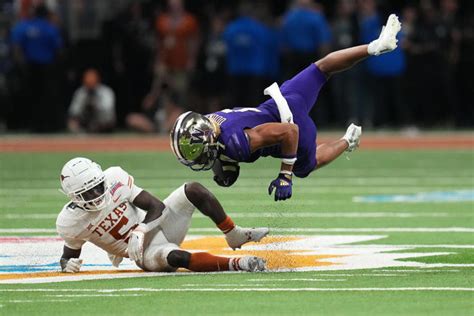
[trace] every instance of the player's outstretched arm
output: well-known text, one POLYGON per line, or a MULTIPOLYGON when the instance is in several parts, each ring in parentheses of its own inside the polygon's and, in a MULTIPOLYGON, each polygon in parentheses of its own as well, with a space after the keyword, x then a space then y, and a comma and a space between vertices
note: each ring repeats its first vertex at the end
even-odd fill
POLYGON ((296 160, 298 146, 299 130, 297 125, 292 123, 266 123, 245 131, 249 138, 250 147, 251 153, 261 148, 279 144, 281 148, 281 152, 283 157, 279 174, 277 178, 271 182, 268 190, 270 196, 275 188, 275 201, 291 198, 292 192, 292 175, 293 165, 296 160))
POLYGON ((357 46, 333 52, 329 54, 315 63, 322 72, 329 76, 335 73, 343 71, 350 68, 359 62, 372 55, 377 56, 384 53, 393 51, 397 46, 398 41, 396 37, 401 28, 401 24, 395 14, 391 14, 388 19, 386 25, 384 26, 378 39, 374 40, 370 44, 357 46))
POLYGON ((74 273, 79 272, 80 269, 82 264, 82 259, 78 259, 81 253, 81 249, 76 250, 70 248, 66 246, 64 246, 63 251, 63 253, 60 260, 61 271, 63 272, 70 273, 74 273))

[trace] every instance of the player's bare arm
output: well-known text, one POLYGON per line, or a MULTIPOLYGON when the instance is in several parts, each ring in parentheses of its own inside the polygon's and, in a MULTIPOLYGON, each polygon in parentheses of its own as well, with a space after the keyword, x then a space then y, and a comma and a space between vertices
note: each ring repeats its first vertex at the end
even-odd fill
POLYGON ((244 131, 248 135, 251 153, 261 148, 278 144, 281 148, 281 154, 283 157, 279 174, 277 178, 271 182, 267 192, 271 195, 275 188, 275 201, 290 199, 292 195, 292 174, 293 166, 296 160, 298 146, 299 130, 298 125, 291 123, 266 123, 244 131))
POLYGON ((165 205, 157 198, 145 190, 143 190, 134 200, 132 203, 136 206, 143 210, 147 211, 144 221, 142 222, 146 224, 151 222, 155 220, 162 215, 163 210, 165 209, 165 205))
MULTIPOLYGON (((287 123, 265 123, 254 128, 245 130, 245 131, 249 138, 250 147, 251 153, 261 148, 274 145, 280 145, 282 155, 286 157, 292 158, 296 157, 298 145, 299 130, 297 124, 287 123)), ((282 160, 281 169, 283 171, 287 171, 291 172, 293 168, 293 164, 286 163, 282 160)))
POLYGON ((144 190, 139 194, 138 194, 132 203, 134 205, 147 212, 143 221, 131 232, 128 244, 127 253, 128 251, 129 258, 135 261, 141 261, 143 257, 145 234, 146 234, 159 226, 163 218, 163 210, 165 209, 165 205, 158 199, 146 191, 144 190))

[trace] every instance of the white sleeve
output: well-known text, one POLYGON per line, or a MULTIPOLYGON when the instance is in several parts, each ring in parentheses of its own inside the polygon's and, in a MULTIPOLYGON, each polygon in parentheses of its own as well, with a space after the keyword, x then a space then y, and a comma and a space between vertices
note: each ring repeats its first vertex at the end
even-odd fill
POLYGON ((85 102, 86 95, 83 88, 78 88, 75 92, 73 96, 69 110, 69 116, 73 117, 77 117, 80 116, 83 111, 85 104, 84 100, 85 102))
POLYGON ((63 238, 67 247, 74 250, 78 250, 82 248, 82 247, 86 241, 78 239, 70 238, 66 238, 68 237, 64 238, 63 238))
POLYGON ((131 202, 133 202, 137 195, 138 195, 144 190, 134 184, 134 178, 126 172, 126 171, 119 167, 109 167, 105 172, 107 177, 110 177, 110 180, 114 183, 111 189, 112 196, 122 196, 122 198, 126 199, 131 202))

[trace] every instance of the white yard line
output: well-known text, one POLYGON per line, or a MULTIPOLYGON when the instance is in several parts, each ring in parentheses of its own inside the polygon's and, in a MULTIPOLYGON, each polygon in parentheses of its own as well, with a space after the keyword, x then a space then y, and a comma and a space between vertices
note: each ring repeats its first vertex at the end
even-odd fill
POLYGON ((394 274, 386 273, 367 273, 357 274, 341 273, 331 274, 321 273, 317 273, 316 276, 332 276, 336 277, 341 276, 377 276, 386 277, 390 277, 409 276, 406 274, 400 274, 392 273, 394 274))
POLYGON ((267 279, 248 279, 245 281, 256 282, 265 282, 269 281, 270 282, 274 281, 278 282, 295 281, 314 282, 343 282, 348 280, 346 279, 327 279, 307 278, 271 278, 267 279))
MULTIPOLYGON (((324 233, 337 232, 351 233, 368 232, 368 233, 375 232, 403 232, 426 233, 430 233, 434 232, 439 233, 474 233, 474 228, 464 227, 443 227, 439 228, 421 227, 423 228, 417 227, 410 228, 404 227, 391 227, 385 228, 377 227, 375 228, 271 228, 271 232, 275 233, 284 232, 320 232, 324 233)), ((217 230, 214 228, 191 228, 189 232, 214 232, 217 230)))
POLYGON ((41 289, 37 288, 27 289, 0 289, 0 292, 79 292, 102 293, 140 292, 352 292, 375 292, 379 291, 383 292, 398 291, 446 291, 469 292, 474 292, 474 288, 460 287, 394 287, 390 288, 374 287, 360 288, 362 287, 346 288, 313 288, 309 287, 305 288, 258 288, 253 287, 247 288, 213 288, 210 287, 206 288, 134 288, 112 289, 41 289))
POLYGON ((394 270, 388 269, 380 269, 374 270, 374 272, 378 271, 387 272, 393 272, 412 273, 410 272, 416 273, 423 272, 421 273, 432 272, 459 272, 462 270, 454 269, 428 269, 421 267, 420 267, 416 269, 398 269, 394 270))

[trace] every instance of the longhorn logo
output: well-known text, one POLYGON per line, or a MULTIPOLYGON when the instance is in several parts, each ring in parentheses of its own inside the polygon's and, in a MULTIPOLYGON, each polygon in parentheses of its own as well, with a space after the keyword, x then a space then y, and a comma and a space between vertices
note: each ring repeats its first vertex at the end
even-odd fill
POLYGON ((70 176, 64 176, 61 174, 60 176, 61 182, 65 180, 64 179, 68 178, 70 176))

